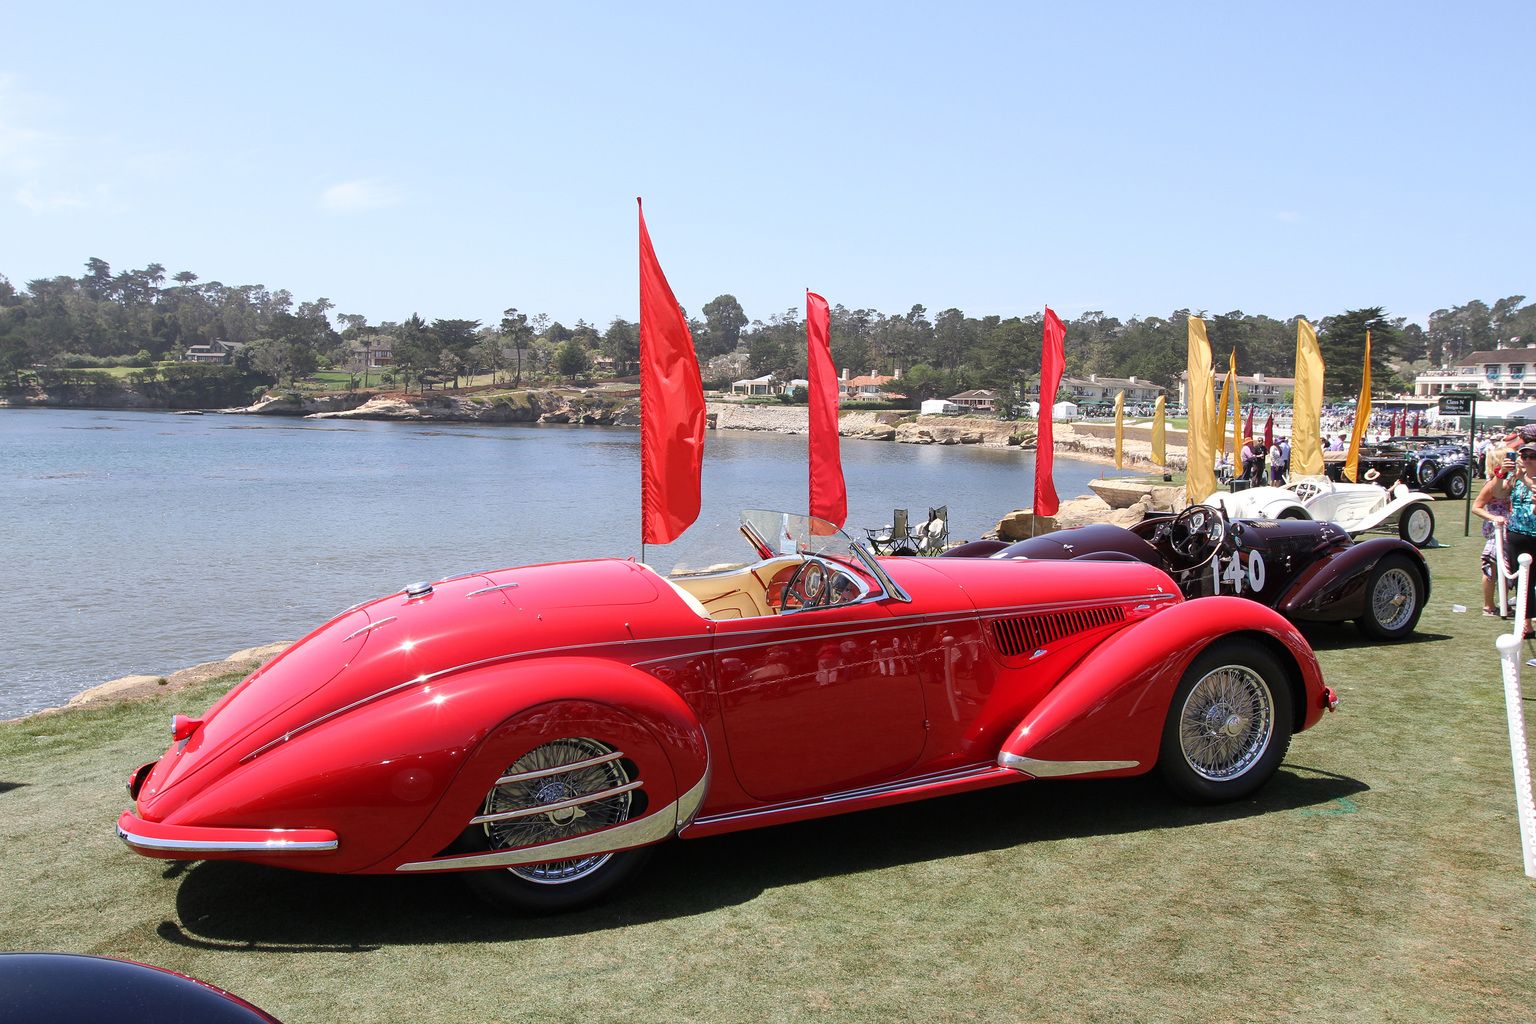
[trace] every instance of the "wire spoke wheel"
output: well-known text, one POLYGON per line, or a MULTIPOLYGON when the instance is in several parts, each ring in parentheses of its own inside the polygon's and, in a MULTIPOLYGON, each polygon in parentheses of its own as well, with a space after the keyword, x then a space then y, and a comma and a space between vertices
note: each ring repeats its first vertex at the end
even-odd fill
MULTIPOLYGON (((620 758, 607 759, 613 749, 591 738, 565 738, 536 747, 509 767, 504 775, 512 780, 493 787, 483 805, 483 816, 514 815, 483 824, 490 849, 515 848, 576 837, 624 822, 631 815, 632 790, 592 800, 592 796, 624 788, 633 781, 620 758)), ((600 870, 614 854, 606 853, 577 858, 510 867, 506 870, 524 880, 543 885, 559 885, 585 878, 600 870)))
POLYGON ((1362 632, 1373 639, 1393 641, 1403 639, 1413 632, 1422 613, 1427 593, 1427 574, 1421 567, 1423 561, 1405 552, 1387 553, 1371 570, 1365 586, 1364 607, 1356 621, 1362 632))
POLYGON ((1189 768, 1199 777, 1214 782, 1223 782, 1243 776, 1264 756, 1275 729, 1275 706, 1271 690, 1263 677, 1246 666, 1229 664, 1206 673, 1191 688, 1179 713, 1178 736, 1182 755, 1189 768))
POLYGON ((1417 604, 1417 583, 1410 569, 1395 566, 1378 575, 1370 592, 1371 613, 1381 628, 1387 631, 1398 631, 1414 616, 1417 604))

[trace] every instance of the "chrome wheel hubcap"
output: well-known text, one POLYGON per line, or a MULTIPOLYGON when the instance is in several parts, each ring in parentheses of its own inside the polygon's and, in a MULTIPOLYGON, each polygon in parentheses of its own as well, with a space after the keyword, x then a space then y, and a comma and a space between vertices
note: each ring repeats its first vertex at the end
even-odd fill
MULTIPOLYGON (((492 849, 507 849, 577 837, 628 820, 632 806, 631 791, 569 806, 559 805, 626 786, 632 778, 620 759, 584 764, 611 754, 613 749, 591 738, 568 738, 545 744, 529 752, 507 769, 506 776, 533 775, 526 781, 507 781, 493 788, 486 798, 482 813, 488 815, 528 812, 510 819, 486 823, 483 827, 492 849)), ((572 882, 593 874, 614 856, 606 853, 571 859, 508 867, 509 872, 530 882, 554 885, 572 882)))
POLYGON ((1216 669, 1202 677, 1190 691, 1179 716, 1179 744, 1186 762, 1197 775, 1210 781, 1227 781, 1242 776, 1261 758, 1269 746, 1274 731, 1274 703, 1269 687, 1261 676, 1245 666, 1229 665, 1216 669))
POLYGON ((1408 622, 1415 609, 1416 586, 1407 569, 1391 568, 1379 578, 1371 596, 1373 616, 1383 629, 1392 630, 1400 628, 1408 622))
POLYGON ((1428 540, 1430 529, 1428 515, 1421 510, 1410 512, 1408 531, 1410 540, 1416 544, 1420 544, 1428 540))

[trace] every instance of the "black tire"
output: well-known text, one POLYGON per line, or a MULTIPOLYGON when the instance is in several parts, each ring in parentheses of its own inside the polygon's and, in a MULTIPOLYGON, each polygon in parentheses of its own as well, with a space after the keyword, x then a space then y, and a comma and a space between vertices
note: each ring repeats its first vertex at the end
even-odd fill
POLYGON ((1271 779, 1286 754, 1295 721, 1290 681, 1273 654, 1253 644, 1226 640, 1211 645, 1192 662, 1174 693, 1165 722, 1157 770, 1168 787, 1181 798, 1196 803, 1219 803, 1248 797, 1271 779))
MULTIPOLYGON (((542 744, 508 767, 503 780, 486 795, 480 816, 499 820, 473 821, 461 840, 459 849, 491 851, 579 837, 587 832, 619 824, 643 813, 643 797, 634 778, 633 767, 609 746, 593 739, 570 737, 542 744), (526 813, 537 807, 552 807, 549 812, 526 813), (533 776, 525 782, 514 777, 533 776)), ((472 892, 498 909, 521 914, 565 913, 602 900, 633 878, 648 858, 651 847, 611 853, 599 853, 573 859, 466 872, 463 877, 472 892)))
POLYGON ((1366 588, 1366 610, 1356 623, 1365 635, 1376 640, 1399 640, 1413 631, 1422 613, 1424 601, 1424 583, 1416 567, 1403 554, 1391 554, 1381 559, 1371 571, 1366 588))
POLYGON ((1468 492, 1468 486, 1464 469, 1458 471, 1447 477, 1444 484, 1444 490, 1448 497, 1457 500, 1464 498, 1468 492))
POLYGON ((645 864, 654 847, 642 848, 613 854, 602 867, 579 880, 557 885, 541 885, 525 880, 506 868, 465 872, 461 875, 469 889, 482 901, 500 911, 523 916, 536 916, 571 912, 605 900, 631 880, 645 864))
POLYGON ((1399 515, 1398 528, 1401 539, 1421 549, 1433 544, 1435 520, 1433 512, 1426 504, 1417 504, 1411 506, 1399 515))

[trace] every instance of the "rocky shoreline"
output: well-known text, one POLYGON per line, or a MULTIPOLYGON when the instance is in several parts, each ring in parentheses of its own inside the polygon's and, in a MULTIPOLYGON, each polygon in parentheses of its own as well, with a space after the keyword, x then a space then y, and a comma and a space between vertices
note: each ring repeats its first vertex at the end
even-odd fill
POLYGON ((287 649, 291 642, 276 642, 237 651, 223 659, 178 670, 167 676, 131 675, 103 683, 79 693, 60 706, 42 709, 8 720, 13 722, 71 711, 104 707, 114 704, 148 699, 160 694, 179 691, 221 676, 232 674, 248 675, 287 649))
MULTIPOLYGON (((254 405, 220 412, 330 419, 504 423, 549 423, 636 427, 639 421, 638 391, 600 391, 530 390, 488 397, 453 395, 328 395, 270 394, 254 405)), ((1001 421, 990 417, 928 416, 896 411, 866 411, 854 409, 841 412, 838 432, 844 437, 909 444, 968 445, 1033 451, 1036 446, 1036 424, 1032 421, 1001 421)), ((705 403, 710 428, 804 435, 810 431, 807 407, 762 405, 714 401, 705 403)), ((1055 424, 1055 451, 1062 456, 1112 465, 1114 445, 1112 437, 1102 437, 1092 430, 1078 430, 1070 423, 1055 424)), ((1127 429, 1123 461, 1132 467, 1152 469, 1149 432, 1146 428, 1127 429)), ((1185 463, 1183 447, 1169 446, 1169 468, 1180 471, 1185 463)))
MULTIPOLYGON (((555 424, 636 427, 639 423, 639 392, 637 387, 533 389, 487 394, 344 392, 329 393, 271 392, 252 405, 199 411, 220 413, 329 419, 362 419, 386 421, 555 424)), ((990 417, 926 416, 909 412, 844 409, 839 418, 839 433, 844 437, 909 444, 965 445, 1035 451, 1037 424, 1033 421, 1001 421, 990 417)), ((705 405, 709 428, 803 435, 810 431, 807 407, 708 401, 705 405)), ((1114 443, 1106 425, 1055 424, 1054 449, 1059 456, 1112 465, 1114 443)), ((1123 462, 1134 469, 1151 469, 1149 429, 1132 426, 1126 430, 1123 462)), ((42 395, 0 399, 0 407, 99 407, 59 401, 42 395)), ((1184 469, 1184 448, 1170 444, 1167 457, 1171 471, 1184 469)), ((161 407, 125 400, 109 408, 151 410, 161 407)))

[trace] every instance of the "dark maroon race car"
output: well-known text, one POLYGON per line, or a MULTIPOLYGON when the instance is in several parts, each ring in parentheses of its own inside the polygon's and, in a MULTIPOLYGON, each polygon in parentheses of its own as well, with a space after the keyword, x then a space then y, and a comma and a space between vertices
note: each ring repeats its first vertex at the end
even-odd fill
POLYGON ((1229 520, 1220 508, 1193 504, 1177 515, 1150 518, 1130 529, 1101 524, 1054 532, 1014 543, 979 541, 947 551, 944 557, 985 557, 1005 559, 1130 560, 1158 566, 1171 576, 1187 599, 1218 594, 1242 596, 1266 604, 1294 622, 1355 621, 1366 635, 1379 640, 1398 640, 1413 632, 1430 592, 1430 571, 1414 545, 1396 538, 1375 538, 1356 543, 1338 524, 1299 520, 1229 520))

